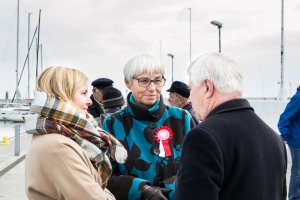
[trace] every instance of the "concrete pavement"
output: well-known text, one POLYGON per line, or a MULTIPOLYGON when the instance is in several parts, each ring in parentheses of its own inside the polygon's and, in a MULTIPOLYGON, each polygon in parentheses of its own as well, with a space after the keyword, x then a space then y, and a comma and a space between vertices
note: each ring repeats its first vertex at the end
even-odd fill
POLYGON ((14 139, 9 140, 9 144, 6 145, 0 144, 0 200, 28 200, 27 196, 25 192, 25 172, 24 174, 25 163, 24 159, 25 159, 26 152, 30 144, 31 139, 31 135, 28 135, 24 133, 20 137, 20 152, 18 156, 15 156, 15 143, 14 139))

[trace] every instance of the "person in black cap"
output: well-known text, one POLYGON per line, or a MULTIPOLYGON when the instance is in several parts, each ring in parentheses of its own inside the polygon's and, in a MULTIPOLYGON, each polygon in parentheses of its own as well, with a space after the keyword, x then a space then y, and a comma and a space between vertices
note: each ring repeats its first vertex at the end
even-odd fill
POLYGON ((103 95, 103 91, 106 87, 113 86, 113 82, 114 83, 111 79, 105 78, 99 78, 95 80, 90 84, 93 86, 92 92, 93 90, 93 94, 90 97, 93 103, 92 105, 88 107, 88 112, 95 118, 100 117, 100 115, 104 113, 104 109, 102 103, 103 95))
POLYGON ((196 124, 199 124, 199 121, 195 114, 193 110, 192 105, 188 100, 190 93, 188 86, 184 83, 180 81, 174 81, 171 86, 167 91, 169 94, 168 102, 169 102, 171 106, 175 106, 186 110, 190 113, 193 119, 196 124))
POLYGON ((106 87, 103 91, 103 99, 102 103, 105 111, 104 113, 100 115, 100 119, 96 119, 96 120, 101 128, 103 123, 103 122, 106 116, 106 115, 114 113, 121 109, 125 103, 124 98, 121 92, 117 88, 110 86, 108 87, 106 87))

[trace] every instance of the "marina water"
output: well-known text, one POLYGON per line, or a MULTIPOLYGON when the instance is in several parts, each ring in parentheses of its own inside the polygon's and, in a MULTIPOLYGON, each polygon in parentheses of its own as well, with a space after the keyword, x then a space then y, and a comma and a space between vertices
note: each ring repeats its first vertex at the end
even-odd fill
POLYGON ((0 142, 2 141, 3 137, 7 137, 7 139, 10 139, 14 137, 15 135, 15 127, 16 125, 20 125, 20 134, 25 134, 25 124, 23 123, 16 123, 10 122, 0 121, 0 142))
MULTIPOLYGON (((280 114, 282 113, 288 101, 280 101, 260 100, 249 100, 250 104, 254 109, 257 114, 272 128, 279 134, 279 132, 277 126, 280 114)), ((25 132, 25 124, 23 123, 17 123, 0 121, 0 141, 4 138, 2 137, 6 137, 9 139, 13 137, 14 137, 15 131, 15 125, 20 125, 20 134, 24 134, 25 132)))

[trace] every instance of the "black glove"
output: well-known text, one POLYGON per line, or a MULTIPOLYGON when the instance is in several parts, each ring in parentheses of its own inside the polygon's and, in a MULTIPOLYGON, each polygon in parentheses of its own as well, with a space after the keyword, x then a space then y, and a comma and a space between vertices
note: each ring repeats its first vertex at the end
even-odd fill
POLYGON ((165 196, 173 190, 169 188, 162 188, 154 186, 145 185, 142 190, 141 196, 141 200, 167 200, 169 199, 165 196))

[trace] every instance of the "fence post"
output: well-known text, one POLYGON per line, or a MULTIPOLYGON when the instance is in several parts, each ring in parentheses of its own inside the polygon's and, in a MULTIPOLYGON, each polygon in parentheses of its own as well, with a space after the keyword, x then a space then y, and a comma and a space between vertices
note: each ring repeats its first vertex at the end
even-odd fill
POLYGON ((15 126, 15 156, 19 156, 20 152, 20 125, 18 124, 16 125, 15 126))

